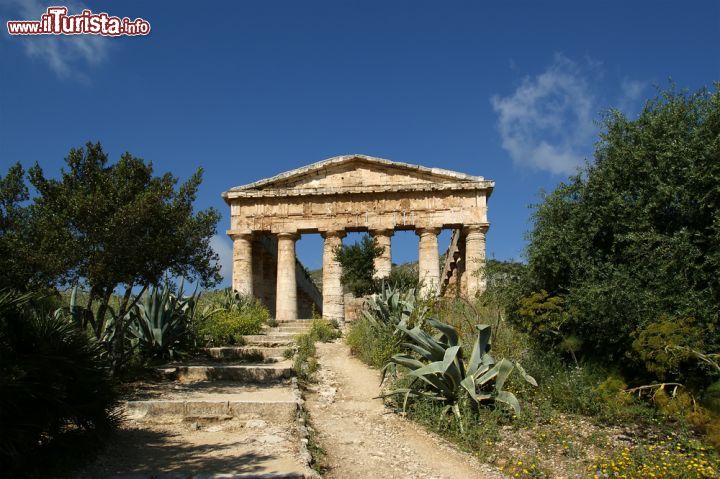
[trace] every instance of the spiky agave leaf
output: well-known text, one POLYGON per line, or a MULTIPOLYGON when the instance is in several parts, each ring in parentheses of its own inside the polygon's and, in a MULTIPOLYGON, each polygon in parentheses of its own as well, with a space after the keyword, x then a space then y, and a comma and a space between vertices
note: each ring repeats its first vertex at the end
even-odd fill
POLYGON ((446 415, 451 409, 460 422, 460 403, 466 395, 476 404, 491 400, 510 406, 516 413, 520 411, 520 406, 515 394, 502 390, 510 374, 517 367, 524 379, 529 383, 536 386, 537 382, 516 363, 503 358, 498 364, 489 353, 490 348, 491 328, 487 325, 478 325, 478 335, 473 342, 473 348, 467 367, 463 360, 457 332, 449 325, 432 319, 427 322, 440 332, 437 336, 432 336, 418 327, 409 329, 398 326, 408 340, 404 345, 410 353, 416 353, 417 358, 410 354, 399 354, 392 357, 386 368, 398 366, 403 366, 409 370, 408 375, 414 379, 410 386, 401 390, 392 391, 387 395, 404 394, 403 410, 409 398, 424 396, 447 403, 441 414, 446 415))

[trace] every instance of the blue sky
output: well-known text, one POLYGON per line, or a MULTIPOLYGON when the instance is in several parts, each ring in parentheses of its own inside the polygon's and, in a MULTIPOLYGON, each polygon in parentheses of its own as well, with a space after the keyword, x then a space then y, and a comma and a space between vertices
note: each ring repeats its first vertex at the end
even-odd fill
MULTIPOLYGON (((691 90, 720 79, 720 1, 559 2, 297 1, 171 2, 114 1, 61 3, 73 12, 85 7, 94 11, 149 20, 153 30, 148 37, 119 38, 83 37, 9 37, 5 20, 36 19, 49 4, 34 0, 0 0, 0 175, 16 160, 28 166, 37 161, 49 173, 57 173, 69 148, 99 140, 114 160, 125 150, 153 162, 158 172, 171 171, 184 179, 201 165, 206 172, 197 207, 216 206, 224 216, 214 243, 227 265, 230 242, 224 237, 229 213, 219 194, 226 189, 336 155, 358 153, 485 176, 497 182, 489 207, 488 255, 500 259, 521 258, 531 204, 537 201, 540 189, 550 190, 590 156, 598 133, 595 121, 611 106, 633 115, 654 91, 654 85, 666 86, 668 78, 691 90)), ((417 259, 417 237, 403 232, 393 240, 393 261, 400 262, 417 259)), ((298 244, 299 257, 311 268, 321 265, 321 242, 317 235, 304 237, 298 244)), ((447 246, 447 233, 441 239, 441 250, 447 246)))

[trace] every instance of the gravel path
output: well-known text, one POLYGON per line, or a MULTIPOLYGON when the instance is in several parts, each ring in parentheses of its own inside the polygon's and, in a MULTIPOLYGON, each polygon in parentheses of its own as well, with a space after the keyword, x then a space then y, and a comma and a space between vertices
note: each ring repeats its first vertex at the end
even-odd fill
POLYGON ((323 477, 330 479, 363 478, 367 479, 380 478, 450 479, 471 478, 492 479, 505 477, 497 470, 481 463, 470 455, 459 451, 447 442, 388 410, 379 399, 372 399, 379 394, 379 372, 371 369, 350 355, 348 347, 341 342, 317 344, 320 368, 318 375, 318 383, 312 387, 308 395, 306 404, 320 444, 326 452, 330 470, 323 477))

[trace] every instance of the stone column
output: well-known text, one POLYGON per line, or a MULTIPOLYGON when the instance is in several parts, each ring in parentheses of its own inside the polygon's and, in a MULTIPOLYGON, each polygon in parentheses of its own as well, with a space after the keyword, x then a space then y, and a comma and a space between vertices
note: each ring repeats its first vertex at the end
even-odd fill
POLYGON ((277 287, 276 300, 276 318, 278 321, 297 320, 297 292, 295 243, 299 236, 294 233, 279 233, 277 236, 278 252, 277 257, 277 279, 276 283, 277 287))
POLYGON ((233 243, 232 288, 242 294, 253 295, 253 272, 252 249, 252 234, 232 234, 231 236, 233 243))
POLYGON ((342 271, 342 266, 336 258, 336 251, 342 244, 342 238, 347 234, 343 231, 329 231, 322 234, 324 239, 323 256, 323 284, 322 288, 323 300, 323 319, 330 320, 336 320, 341 326, 344 322, 344 300, 343 289, 341 281, 342 271))
POLYGON ((465 245, 465 263, 464 280, 467 286, 467 296, 471 299, 477 295, 485 291, 486 283, 484 275, 484 270, 486 254, 486 242, 485 235, 489 226, 476 225, 465 227, 466 236, 465 245))
POLYGON ((425 296, 437 296, 439 293, 439 278, 440 274, 439 265, 439 258, 438 241, 437 236, 440 232, 440 228, 422 228, 415 231, 419 238, 419 278, 422 283, 421 294, 425 296))
POLYGON ((394 230, 374 230, 370 232, 374 239, 377 246, 383 248, 383 253, 374 259, 374 272, 373 277, 376 279, 388 278, 390 275, 392 265, 391 258, 391 238, 394 234, 394 230))

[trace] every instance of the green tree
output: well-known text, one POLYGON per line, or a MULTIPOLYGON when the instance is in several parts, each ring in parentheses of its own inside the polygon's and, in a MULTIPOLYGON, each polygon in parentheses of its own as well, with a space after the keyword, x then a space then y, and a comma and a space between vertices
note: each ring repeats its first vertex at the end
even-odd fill
POLYGON ((720 93, 716 82, 713 90, 703 89, 692 94, 672 89, 647 102, 637 118, 633 120, 616 110, 610 111, 603 120, 604 128, 595 152, 595 161, 544 198, 541 204, 535 206, 534 223, 527 252, 529 276, 526 293, 541 291, 564 298, 563 303, 572 313, 562 326, 579 335, 590 352, 617 359, 631 353, 632 334, 662 317, 695 318, 698 328, 706 333, 706 344, 712 351, 720 348, 720 337, 717 333, 720 311, 720 145, 720 93))
POLYGON ((349 245, 344 245, 336 250, 336 257, 342 266, 343 270, 341 281, 346 288, 357 297, 363 296, 377 291, 377 282, 373 279, 374 265, 374 259, 380 256, 383 252, 383 248, 377 245, 375 241, 370 236, 365 235, 360 242, 349 245))
MULTIPOLYGON (((116 359, 122 355, 125 313, 131 308, 134 287, 143 291, 150 285, 159 283, 165 274, 196 280, 208 287, 220 281, 218 259, 209 243, 216 230, 219 213, 212 208, 194 213, 193 204, 203 175, 200 168, 186 182, 178 185, 178 179, 169 173, 155 177, 152 164, 125 152, 116 163, 110 164, 100 144, 88 143, 85 148, 71 149, 66 159, 67 169, 63 169, 59 179, 48 178, 37 164, 29 170, 30 182, 37 191, 37 197, 29 208, 32 254, 27 260, 30 264, 46 264, 42 272, 56 284, 85 284, 89 289, 88 311, 97 308, 96 316, 103 323, 114 293, 121 292, 121 299, 113 311, 115 336, 110 349, 116 359)), ((94 326, 96 337, 101 335, 102 323, 94 326)))
POLYGON ((28 209, 24 204, 29 198, 28 188, 25 183, 25 171, 19 163, 10 167, 6 175, 0 178, 0 290, 5 289, 24 290, 31 281, 34 268, 26 261, 17 261, 27 256, 27 250, 26 246, 28 209))

